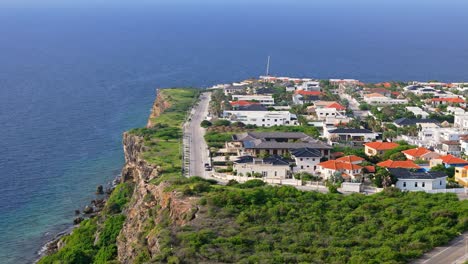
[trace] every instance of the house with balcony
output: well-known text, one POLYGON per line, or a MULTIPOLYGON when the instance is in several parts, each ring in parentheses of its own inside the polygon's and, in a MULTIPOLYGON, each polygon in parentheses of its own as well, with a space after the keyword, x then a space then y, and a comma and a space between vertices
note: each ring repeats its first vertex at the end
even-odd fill
POLYGON ((285 179, 292 178, 292 173, 290 165, 291 161, 277 155, 267 157, 263 158, 257 158, 250 156, 244 156, 240 157, 235 161, 233 163, 233 170, 240 176, 249 176, 260 175, 264 178, 274 178, 285 179))
POLYGON ((233 101, 244 101, 257 102, 265 106, 271 106, 275 104, 274 98, 270 95, 243 95, 233 94, 232 97, 233 101))
POLYGON ((365 154, 368 156, 373 156, 382 155, 386 152, 395 148, 399 146, 399 144, 392 142, 379 142, 375 141, 377 142, 369 142, 364 144, 365 148, 365 154))
POLYGON ((223 118, 232 122, 241 122, 247 125, 255 125, 259 127, 284 126, 295 126, 299 125, 299 123, 296 115, 291 113, 288 111, 244 111, 242 108, 237 110, 227 110, 223 112, 223 118))
POLYGON ((317 149, 307 148, 298 148, 300 149, 295 149, 291 150, 291 157, 295 162, 295 166, 293 167, 293 171, 296 172, 304 171, 310 173, 314 173, 317 169, 317 165, 319 164, 322 157, 322 153, 321 151, 317 149))
POLYGON ((333 145, 337 145, 341 144, 343 145, 362 146, 366 142, 376 140, 379 136, 379 134, 367 129, 358 129, 344 128, 330 129, 326 128, 328 129, 324 129, 324 137, 327 138, 329 144, 333 145))

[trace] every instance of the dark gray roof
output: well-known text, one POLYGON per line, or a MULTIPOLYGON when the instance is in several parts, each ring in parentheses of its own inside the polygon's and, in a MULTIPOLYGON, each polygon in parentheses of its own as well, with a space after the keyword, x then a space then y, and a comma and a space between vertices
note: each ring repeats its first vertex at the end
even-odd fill
POLYGON ((357 133, 355 134, 370 133, 374 133, 373 131, 366 129, 361 129, 343 128, 339 128, 334 130, 329 131, 329 133, 344 134, 352 134, 357 133))
POLYGON ((296 149, 301 148, 324 149, 331 149, 331 146, 328 145, 305 134, 301 132, 247 132, 241 134, 233 135, 233 140, 238 141, 242 141, 244 148, 251 149, 296 149), (294 142, 285 142, 288 140, 294 140, 294 142))
POLYGON ((402 118, 394 120, 396 121, 393 122, 398 125, 415 125, 419 123, 432 123, 439 124, 440 122, 436 120, 432 119, 428 119, 410 118, 402 118))
MULTIPOLYGON (((272 155, 261 160, 264 164, 279 165, 289 165, 292 161, 293 160, 286 159, 278 155, 272 155)), ((239 157, 236 161, 233 161, 238 164, 241 163, 253 163, 255 158, 251 156, 241 156, 243 157, 239 157)), ((256 159, 256 162, 260 162, 260 159, 256 159)))
POLYGON ((435 179, 443 177, 447 177, 447 174, 443 172, 439 171, 429 172, 424 172, 420 171, 416 172, 406 169, 402 168, 388 168, 388 171, 394 176, 399 179, 435 179))
POLYGON ((268 164, 275 165, 289 165, 291 161, 284 158, 280 156, 276 155, 272 155, 272 156, 267 157, 263 159, 263 162, 268 164))
POLYGON ((296 157, 321 157, 322 155, 320 151, 316 149, 308 148, 298 148, 300 149, 295 149, 291 151, 291 154, 296 157))
POLYGON ((272 88, 267 88, 266 87, 262 88, 256 89, 256 94, 272 94, 276 91, 272 88))

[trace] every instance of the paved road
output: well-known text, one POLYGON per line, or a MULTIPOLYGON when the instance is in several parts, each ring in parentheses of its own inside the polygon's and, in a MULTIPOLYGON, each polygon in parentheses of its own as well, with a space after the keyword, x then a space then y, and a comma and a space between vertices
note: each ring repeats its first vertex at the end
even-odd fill
POLYGON ((204 164, 209 162, 209 158, 208 149, 206 143, 204 139, 205 129, 200 126, 200 123, 204 120, 207 115, 208 111, 209 102, 211 98, 211 92, 204 92, 200 97, 199 103, 192 110, 191 119, 186 126, 186 131, 185 135, 186 139, 186 144, 185 148, 189 156, 189 162, 188 166, 189 170, 189 176, 205 176, 205 169, 204 164))
POLYGON ((465 233, 455 239, 445 246, 436 248, 427 253, 421 258, 413 262, 413 264, 439 264, 443 263, 448 264, 458 264, 465 263, 468 259, 468 232, 465 233))

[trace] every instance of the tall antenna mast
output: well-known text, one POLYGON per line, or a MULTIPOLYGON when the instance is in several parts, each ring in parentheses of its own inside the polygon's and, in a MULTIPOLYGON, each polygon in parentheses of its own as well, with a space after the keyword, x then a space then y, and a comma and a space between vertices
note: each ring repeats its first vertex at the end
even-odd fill
POLYGON ((270 56, 268 56, 267 63, 266 72, 266 76, 269 76, 269 72, 270 62, 270 56))

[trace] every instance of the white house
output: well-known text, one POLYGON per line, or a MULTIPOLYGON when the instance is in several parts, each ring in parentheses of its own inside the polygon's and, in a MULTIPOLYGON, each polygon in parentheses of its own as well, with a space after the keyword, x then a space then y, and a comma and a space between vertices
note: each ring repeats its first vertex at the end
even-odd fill
POLYGON ((446 189, 446 181, 447 175, 443 172, 414 172, 407 169, 393 168, 389 168, 388 171, 398 179, 395 185, 398 189, 412 191, 423 191, 441 189, 446 189))
POLYGON ((326 128, 328 129, 324 129, 324 137, 328 139, 329 144, 337 144, 341 143, 348 144, 361 145, 366 142, 372 141, 377 139, 379 134, 366 129, 352 129, 346 128, 330 129, 326 128))
POLYGON ((224 93, 226 96, 232 94, 238 93, 242 93, 245 92, 247 87, 245 86, 240 86, 228 85, 230 86, 226 86, 222 89, 224 89, 224 93))
POLYGON ((363 100, 367 103, 371 105, 393 105, 402 104, 406 104, 409 102, 405 99, 395 99, 388 97, 382 95, 377 93, 371 93, 373 94, 368 94, 364 95, 364 99, 363 100))
POLYGON ((223 118, 229 120, 233 122, 241 122, 247 125, 255 125, 261 127, 282 126, 280 125, 291 126, 295 126, 299 124, 296 115, 291 113, 288 111, 251 111, 233 110, 223 111, 223 118))
POLYGON ((318 120, 324 120, 328 117, 336 117, 340 116, 341 117, 345 117, 344 112, 346 111, 340 111, 335 108, 320 108, 315 110, 316 115, 318 120))
POLYGON ((271 95, 237 95, 233 94, 232 97, 233 100, 244 101, 255 101, 260 103, 261 104, 266 106, 273 105, 275 104, 274 99, 271 95))
POLYGON ((437 146, 439 144, 443 141, 454 141, 459 140, 461 136, 468 134, 468 131, 455 128, 448 128, 434 127, 429 128, 424 128, 418 132, 418 138, 420 145, 431 147, 437 146))
POLYGON ((458 128, 464 129, 468 129, 468 113, 464 113, 466 112, 462 113, 456 113, 454 116, 454 126, 458 128))
POLYGON ((317 81, 307 81, 297 86, 297 90, 312 91, 321 91, 320 83, 317 81))
POLYGON ((308 172, 311 173, 315 172, 317 170, 317 166, 320 162, 321 157, 322 159, 322 154, 320 150, 309 148, 300 148, 291 151, 291 156, 294 160, 296 165, 293 169, 295 172, 302 171, 308 172))
POLYGON ((237 175, 244 176, 259 174, 266 178, 279 178, 281 179, 292 178, 290 162, 277 155, 274 155, 269 157, 261 159, 262 158, 255 158, 251 156, 245 156, 241 157, 233 163, 233 170, 237 172, 237 175))
POLYGON ((405 108, 408 112, 412 112, 415 116, 422 116, 420 117, 424 119, 427 118, 429 115, 429 113, 425 112, 425 111, 418 107, 414 107, 409 106, 405 108))
POLYGON ((465 110, 459 107, 449 106, 447 108, 447 112, 454 115, 461 115, 465 114, 465 110))

